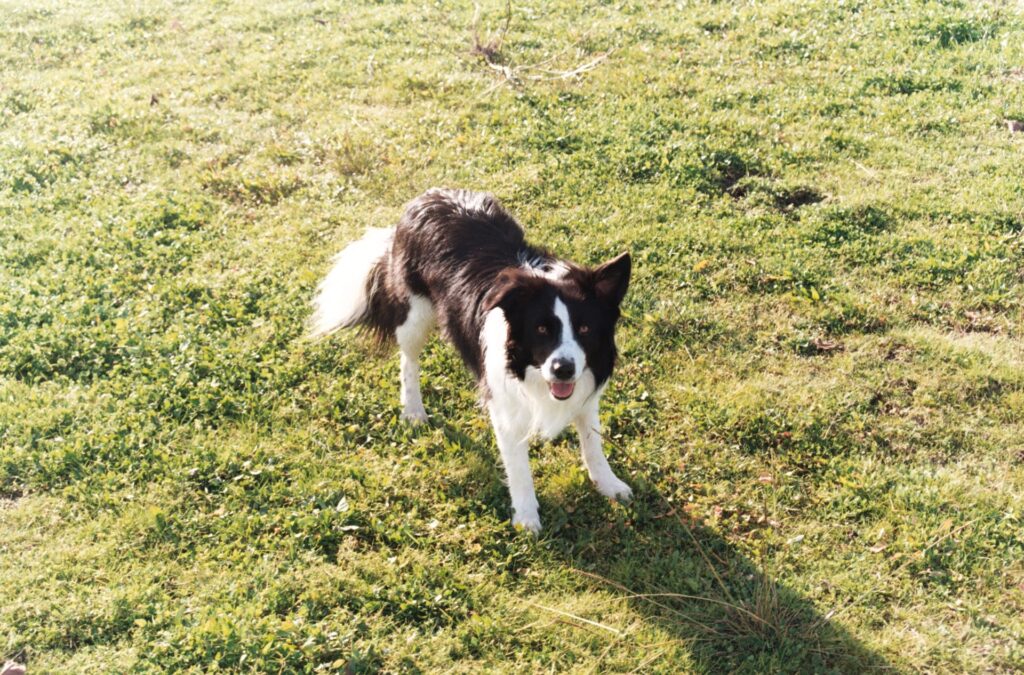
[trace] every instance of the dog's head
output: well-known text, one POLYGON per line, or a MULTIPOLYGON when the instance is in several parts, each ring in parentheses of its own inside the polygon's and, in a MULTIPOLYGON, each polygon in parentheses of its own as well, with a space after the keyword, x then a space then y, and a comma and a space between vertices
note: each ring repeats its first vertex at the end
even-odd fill
POLYGON ((600 387, 611 374, 616 356, 614 332, 620 313, 620 305, 628 287, 632 260, 627 252, 610 261, 592 269, 568 265, 559 268, 557 273, 542 273, 526 268, 508 268, 501 272, 485 304, 485 310, 501 309, 508 325, 507 352, 509 370, 520 380, 525 379, 529 368, 537 369, 548 385, 551 397, 567 401, 575 392, 577 382, 587 371, 592 375, 595 387, 600 387))

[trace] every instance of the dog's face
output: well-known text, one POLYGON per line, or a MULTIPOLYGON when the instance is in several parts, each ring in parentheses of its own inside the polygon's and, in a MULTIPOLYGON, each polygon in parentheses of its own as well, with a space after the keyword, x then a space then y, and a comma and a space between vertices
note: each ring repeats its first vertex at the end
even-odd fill
POLYGON ((509 328, 506 346, 509 370, 520 380, 525 379, 529 369, 536 369, 547 384, 551 396, 558 400, 569 400, 576 392, 576 383, 589 371, 595 387, 600 387, 611 374, 616 356, 614 329, 620 314, 619 307, 628 287, 631 269, 630 255, 626 253, 596 268, 567 267, 556 275, 539 274, 523 268, 510 268, 502 272, 488 300, 486 309, 501 308, 509 328))

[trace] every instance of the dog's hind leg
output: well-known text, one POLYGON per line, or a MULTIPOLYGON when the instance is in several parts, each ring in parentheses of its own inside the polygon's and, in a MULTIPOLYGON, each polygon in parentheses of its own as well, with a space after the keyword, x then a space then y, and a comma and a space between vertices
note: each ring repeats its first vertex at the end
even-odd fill
POLYGON ((422 423, 428 419, 423 405, 420 387, 420 367, 419 358, 423 348, 435 323, 434 307, 428 298, 413 294, 409 296, 409 310, 405 321, 395 329, 395 335, 400 349, 401 367, 401 400, 403 407, 402 418, 414 424, 422 423))

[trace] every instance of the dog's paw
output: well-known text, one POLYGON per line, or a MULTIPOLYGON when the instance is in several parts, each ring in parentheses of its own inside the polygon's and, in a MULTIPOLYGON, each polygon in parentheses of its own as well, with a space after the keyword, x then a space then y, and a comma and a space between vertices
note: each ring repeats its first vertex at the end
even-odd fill
POLYGON ((428 419, 426 411, 422 408, 406 409, 402 414, 402 419, 407 422, 413 425, 418 425, 427 422, 428 419))
POLYGON ((517 512, 513 515, 512 522, 513 526, 518 530, 526 531, 533 535, 537 535, 542 528, 538 512, 534 511, 532 512, 526 512, 521 514, 517 512))
POLYGON ((613 476, 608 479, 600 482, 596 484, 597 489, 600 493, 608 498, 623 504, 629 503, 633 497, 632 489, 625 482, 613 476))

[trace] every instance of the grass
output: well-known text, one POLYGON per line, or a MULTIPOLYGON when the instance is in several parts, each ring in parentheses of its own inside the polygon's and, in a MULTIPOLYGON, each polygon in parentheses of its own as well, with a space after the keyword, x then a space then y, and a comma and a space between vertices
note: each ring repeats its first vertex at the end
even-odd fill
POLYGON ((714 3, 564 2, 464 3, 24 3, 0 5, 0 638, 0 658, 27 662, 32 672, 192 671, 507 672, 1017 671, 1024 667, 1024 189, 1024 138, 1003 121, 1024 116, 1024 15, 1014 3, 714 3), (425 400, 433 422, 415 431, 398 423, 397 359, 351 334, 312 344, 301 339, 311 294, 331 255, 367 227, 393 224, 403 203, 434 184, 490 189, 518 215, 534 241, 590 264, 629 248, 637 269, 620 335, 621 363, 603 407, 612 463, 638 494, 629 508, 607 503, 589 487, 570 436, 536 449, 534 463, 546 529, 538 540, 514 532, 492 438, 454 350, 436 340, 427 348, 425 400))

